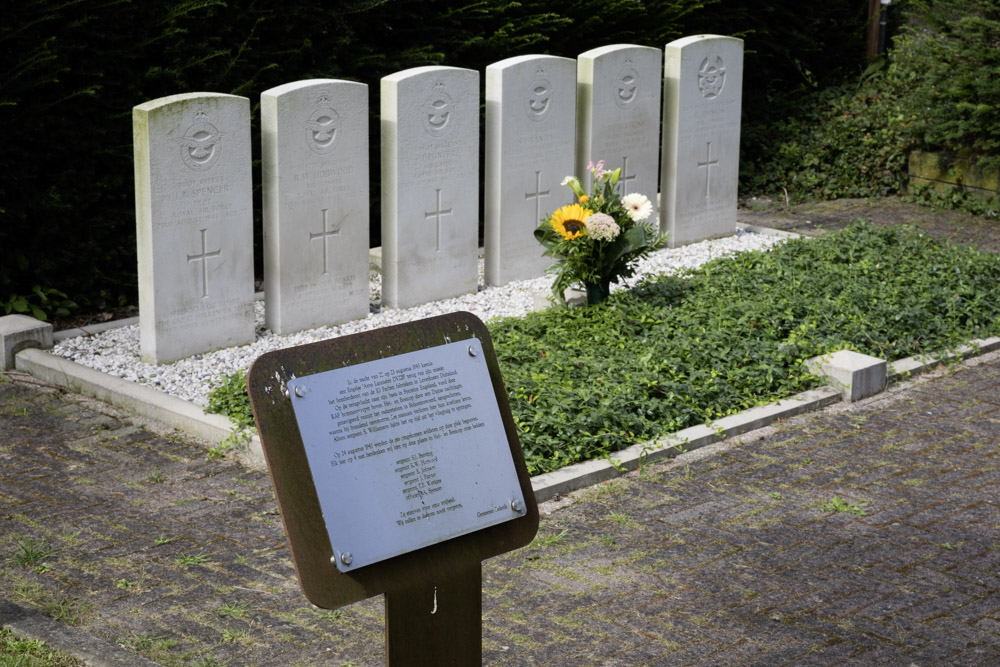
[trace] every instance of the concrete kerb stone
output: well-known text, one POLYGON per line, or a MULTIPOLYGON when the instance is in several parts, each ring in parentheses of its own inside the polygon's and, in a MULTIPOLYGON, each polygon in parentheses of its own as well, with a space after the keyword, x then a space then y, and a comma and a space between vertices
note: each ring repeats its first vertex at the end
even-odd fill
POLYGON ((594 460, 568 466, 531 478, 537 502, 542 502, 567 493, 611 479, 656 461, 699 449, 711 444, 769 425, 776 421, 808 411, 816 410, 839 401, 841 397, 840 390, 828 387, 821 387, 769 404, 753 408, 706 425, 690 427, 656 440, 640 443, 614 453, 608 459, 594 460))
POLYGON ((139 324, 139 316, 127 318, 89 325, 82 327, 75 328, 58 331, 53 334, 53 340, 57 343, 65 339, 83 336, 92 336, 107 330, 139 324))
MULTIPOLYGON (((654 461, 697 449, 724 439, 766 426, 778 420, 836 403, 842 399, 842 388, 827 386, 801 393, 792 397, 726 417, 710 424, 691 427, 662 438, 638 444, 614 453, 607 459, 585 462, 533 477, 532 484, 538 502, 609 480, 654 461)), ((141 385, 110 376, 41 350, 27 349, 16 355, 16 368, 54 385, 101 400, 209 441, 220 442, 232 433, 232 424, 224 416, 207 414, 199 406, 141 385)), ((950 354, 938 357, 922 356, 903 359, 889 364, 888 383, 903 380, 953 359, 958 360, 1000 349, 1000 336, 973 341, 950 354)), ((255 434, 245 449, 236 453, 247 466, 261 467, 265 465, 260 440, 255 434)))
POLYGON ((844 401, 854 402, 884 391, 887 385, 887 364, 885 360, 845 349, 805 360, 806 366, 810 372, 823 378, 833 385, 842 389, 844 401))
POLYGON ((887 373, 887 382, 891 383, 907 379, 913 375, 931 370, 942 364, 952 361, 959 361, 991 352, 1000 349, 1000 337, 995 336, 984 339, 973 340, 969 344, 961 346, 953 352, 939 356, 919 355, 902 359, 888 364, 887 373))
POLYGON ((0 317, 0 370, 14 369, 16 354, 24 348, 42 348, 47 349, 53 347, 53 328, 51 324, 43 322, 32 317, 18 314, 14 314, 0 317))
POLYGON ((19 636, 45 642, 49 648, 71 655, 81 660, 86 664, 97 667, 154 667, 158 664, 134 652, 95 637, 82 630, 70 626, 38 613, 24 609, 16 605, 0 599, 0 627, 9 630, 19 636))
MULTIPOLYGON (((231 435, 234 425, 223 415, 205 413, 202 408, 192 403, 145 386, 114 377, 41 350, 29 349, 19 353, 16 358, 16 368, 48 383, 87 396, 101 400, 140 416, 153 420, 211 442, 220 443, 231 435)), ((245 463, 259 467, 263 464, 263 453, 259 438, 255 434, 239 456, 245 463)))

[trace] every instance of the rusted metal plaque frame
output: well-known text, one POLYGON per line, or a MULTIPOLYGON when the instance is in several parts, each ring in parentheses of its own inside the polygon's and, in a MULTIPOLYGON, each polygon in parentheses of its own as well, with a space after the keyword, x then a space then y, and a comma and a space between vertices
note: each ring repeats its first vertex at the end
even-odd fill
POLYGON ((336 608, 383 593, 412 588, 414 578, 430 581, 445 581, 456 571, 478 569, 483 560, 529 544, 538 530, 538 510, 489 333, 483 323, 470 313, 460 312, 264 354, 250 367, 247 380, 253 411, 300 585, 307 600, 322 608, 336 608), (330 562, 333 554, 315 486, 287 388, 289 380, 471 338, 481 342, 510 451, 527 509, 522 517, 461 536, 343 574, 330 562))

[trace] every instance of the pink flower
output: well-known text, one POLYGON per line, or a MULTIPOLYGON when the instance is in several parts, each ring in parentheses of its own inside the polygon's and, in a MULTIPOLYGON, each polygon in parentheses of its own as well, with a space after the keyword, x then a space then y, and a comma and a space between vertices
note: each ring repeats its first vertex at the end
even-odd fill
POLYGON ((594 174, 594 179, 600 179, 604 172, 604 161, 600 160, 596 165, 591 160, 587 167, 587 171, 592 171, 594 174))

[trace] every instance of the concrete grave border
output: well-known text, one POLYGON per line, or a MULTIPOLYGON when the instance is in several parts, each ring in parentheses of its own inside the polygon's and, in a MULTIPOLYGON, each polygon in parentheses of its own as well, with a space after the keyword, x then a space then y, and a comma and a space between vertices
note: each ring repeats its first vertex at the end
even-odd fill
MULTIPOLYGON (((533 477, 531 481, 535 497, 539 502, 614 478, 653 462, 695 449, 772 424, 778 420, 825 407, 843 400, 843 387, 825 386, 723 418, 708 425, 698 425, 614 453, 610 459, 592 460, 533 477)), ((113 377, 42 350, 33 348, 20 351, 15 358, 16 368, 53 385, 103 401, 208 441, 221 442, 231 435, 231 422, 223 415, 207 414, 196 404, 120 378, 113 377)), ((990 338, 974 340, 951 353, 938 357, 919 355, 887 364, 887 386, 948 362, 961 360, 1000 349, 1000 335, 990 338)), ((255 434, 246 446, 235 452, 240 461, 248 466, 264 467, 263 453, 259 438, 255 434)))
MULTIPOLYGON (((850 398, 850 387, 837 380, 833 385, 827 385, 723 418, 707 425, 698 425, 615 452, 612 457, 575 464, 530 478, 536 501, 541 502, 618 477, 653 462, 695 450, 805 412, 817 410, 850 398)), ((139 384, 111 376, 39 349, 20 350, 15 357, 15 367, 53 385, 103 401, 210 442, 220 443, 232 435, 232 424, 225 416, 207 413, 198 405, 139 384)), ((885 363, 885 379, 879 391, 884 391, 894 384, 947 363, 982 355, 1000 349, 1000 336, 976 339, 943 356, 919 355, 885 363)), ((255 433, 245 445, 233 451, 240 462, 249 467, 265 467, 263 448, 255 433)), ((123 320, 55 333, 54 340, 89 334, 138 322, 138 318, 123 320)), ((799 233, 737 222, 737 229, 789 238, 802 237, 799 233)), ((255 299, 263 299, 263 293, 256 293, 255 299)), ((828 358, 817 358, 817 366, 828 358)), ((378 260, 373 252, 371 262, 378 260)))

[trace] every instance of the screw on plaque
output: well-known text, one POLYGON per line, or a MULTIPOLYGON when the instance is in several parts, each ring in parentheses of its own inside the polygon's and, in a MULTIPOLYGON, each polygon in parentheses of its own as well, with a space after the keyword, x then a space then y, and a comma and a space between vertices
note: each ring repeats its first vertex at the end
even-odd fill
POLYGON ((298 397, 303 397, 307 394, 305 387, 301 385, 297 385, 294 389, 294 394, 298 397))
POLYGON ((525 509, 523 504, 521 500, 516 498, 511 500, 510 505, 511 509, 515 512, 519 514, 524 513, 525 509))
POLYGON ((475 357, 478 355, 478 350, 472 345, 471 344, 468 348, 468 352, 470 356, 475 357))
POLYGON ((353 561, 353 555, 349 552, 343 552, 340 557, 341 562, 346 566, 350 566, 353 561))

